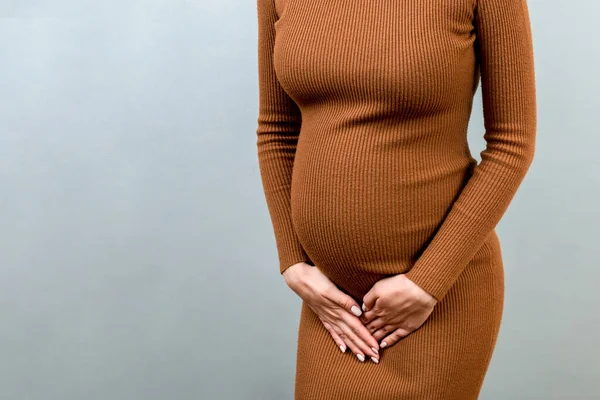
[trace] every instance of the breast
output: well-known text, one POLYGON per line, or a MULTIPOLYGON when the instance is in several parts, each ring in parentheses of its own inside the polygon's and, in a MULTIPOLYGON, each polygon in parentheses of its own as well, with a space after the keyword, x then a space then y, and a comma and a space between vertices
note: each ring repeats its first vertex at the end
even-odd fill
POLYGON ((473 77, 476 70, 476 61, 474 48, 473 9, 471 0, 455 0, 446 3, 438 0, 408 1, 349 2, 341 0, 287 0, 284 4, 280 3, 281 17, 276 24, 276 37, 274 53, 274 65, 278 78, 286 92, 302 107, 309 107, 331 102, 361 103, 374 101, 385 104, 393 112, 412 116, 445 111, 460 101, 468 101, 472 95, 473 77))

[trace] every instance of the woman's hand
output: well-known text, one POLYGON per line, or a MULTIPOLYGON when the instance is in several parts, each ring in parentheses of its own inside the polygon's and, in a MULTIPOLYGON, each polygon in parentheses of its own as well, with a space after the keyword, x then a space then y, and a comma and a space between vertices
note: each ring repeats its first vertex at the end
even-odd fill
POLYGON ((365 361, 365 355, 369 356, 374 362, 379 363, 379 345, 377 341, 371 334, 358 317, 362 314, 358 303, 350 296, 343 292, 325 275, 315 266, 302 262, 288 267, 283 273, 286 282, 290 288, 304 300, 320 319, 342 352, 344 352, 348 346, 360 361, 365 361))
POLYGON ((429 316, 437 302, 435 298, 409 279, 404 274, 400 274, 378 280, 363 298, 364 302, 362 308, 364 312, 360 318, 376 340, 382 340, 380 348, 389 347, 421 326, 429 316))

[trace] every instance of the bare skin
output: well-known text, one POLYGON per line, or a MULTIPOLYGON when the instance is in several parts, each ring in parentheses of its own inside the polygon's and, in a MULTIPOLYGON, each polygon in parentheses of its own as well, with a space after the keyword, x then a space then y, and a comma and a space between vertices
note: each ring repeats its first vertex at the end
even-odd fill
POLYGON ((419 328, 428 318, 437 302, 434 297, 410 280, 403 274, 396 275, 377 281, 363 298, 363 303, 360 307, 352 297, 342 291, 315 266, 301 262, 287 268, 283 274, 287 284, 295 293, 301 297, 320 319, 341 351, 345 352, 346 348, 350 348, 360 361, 364 361, 368 355, 374 363, 379 363, 379 349, 392 346, 402 338, 419 328))
POLYGON ((359 318, 362 313, 360 306, 352 297, 342 291, 326 276, 315 266, 302 262, 288 267, 283 273, 287 285, 304 300, 320 319, 341 351, 345 352, 346 348, 350 348, 360 361, 364 362, 367 356, 374 362, 379 363, 379 344, 359 318))
POLYGON ((389 347, 416 330, 424 323, 432 312, 437 303, 437 299, 417 285, 403 274, 399 274, 378 280, 363 298, 363 314, 360 318, 374 338, 381 342, 380 347, 389 347))

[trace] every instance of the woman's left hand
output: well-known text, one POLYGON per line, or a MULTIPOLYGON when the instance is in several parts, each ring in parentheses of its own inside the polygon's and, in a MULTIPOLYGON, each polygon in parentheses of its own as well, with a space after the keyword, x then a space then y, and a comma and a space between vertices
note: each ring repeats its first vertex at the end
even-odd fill
POLYGON ((421 326, 428 318, 437 302, 435 298, 408 278, 403 274, 388 277, 377 281, 363 298, 363 313, 360 318, 377 341, 381 340, 380 348, 389 347, 421 326))

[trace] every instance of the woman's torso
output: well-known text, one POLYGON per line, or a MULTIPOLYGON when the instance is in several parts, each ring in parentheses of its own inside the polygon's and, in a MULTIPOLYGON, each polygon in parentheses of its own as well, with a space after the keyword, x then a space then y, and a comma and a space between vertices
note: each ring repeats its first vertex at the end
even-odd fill
POLYGON ((316 264, 333 272, 351 272, 400 273, 406 271, 436 231, 469 177, 476 162, 468 149, 467 130, 474 94, 479 82, 473 26, 474 1, 468 0, 407 2, 399 0, 275 0, 280 19, 276 23, 274 64, 280 84, 301 108, 302 124, 296 152, 292 181, 292 219, 299 238, 307 253, 316 264))

